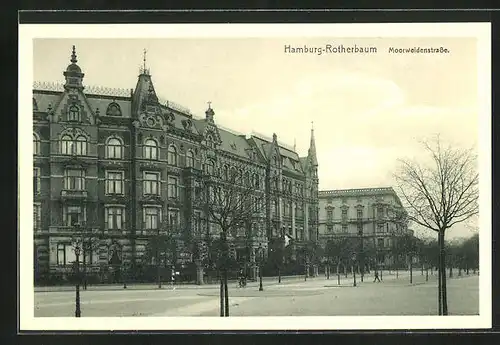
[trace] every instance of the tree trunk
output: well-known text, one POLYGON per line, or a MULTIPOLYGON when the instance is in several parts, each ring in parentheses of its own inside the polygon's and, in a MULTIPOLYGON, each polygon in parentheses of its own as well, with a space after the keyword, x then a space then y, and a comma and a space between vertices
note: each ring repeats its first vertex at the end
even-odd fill
POLYGON ((87 290, 87 277, 86 272, 87 274, 86 263, 86 258, 85 251, 84 249, 83 261, 83 289, 86 290, 87 290))
POLYGON ((429 274, 428 270, 429 272, 428 266, 426 266, 426 271, 425 269, 426 273, 426 282, 428 282, 428 277, 429 279, 428 275, 429 277, 428 272, 429 274))
POLYGON ((450 265, 449 270, 449 277, 452 278, 453 277, 452 268, 450 265))
POLYGON ((342 265, 344 266, 344 270, 345 278, 349 277, 348 276, 347 269, 346 265, 342 265))
POLYGON ((225 308, 225 316, 228 317, 229 315, 229 305, 228 286, 228 280, 227 267, 224 267, 224 290, 225 308))
POLYGON ((462 267, 459 267, 458 275, 459 277, 462 276, 462 267))
POLYGON ((410 257, 409 269, 410 273, 410 284, 414 283, 413 282, 413 272, 412 267, 413 269, 412 260, 413 262, 411 255, 410 257))
POLYGON ((424 273, 424 266, 425 265, 421 264, 421 274, 423 277, 424 273))
POLYGON ((441 254, 441 237, 438 232, 438 252, 439 250, 438 257, 438 265, 437 269, 438 281, 438 315, 443 315, 442 308, 442 272, 441 263, 442 259, 441 254))
POLYGON ((439 236, 441 240, 440 243, 440 254, 441 260, 440 265, 441 263, 442 282, 441 284, 442 290, 442 309, 443 315, 448 315, 447 300, 446 278, 446 274, 445 270, 446 264, 445 260, 446 260, 445 246, 444 235, 445 235, 444 230, 439 231, 439 236))
POLYGON ((225 313, 224 302, 225 298, 224 297, 224 282, 222 277, 219 271, 220 285, 220 317, 224 317, 225 313))
POLYGON ((336 268, 337 272, 337 275, 338 285, 340 285, 340 269, 339 271, 340 265, 340 261, 337 265, 337 270, 336 268))

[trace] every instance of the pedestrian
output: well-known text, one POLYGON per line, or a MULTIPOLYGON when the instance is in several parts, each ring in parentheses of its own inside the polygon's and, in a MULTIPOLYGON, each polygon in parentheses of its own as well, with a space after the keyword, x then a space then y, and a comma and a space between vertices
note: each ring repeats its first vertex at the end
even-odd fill
POLYGON ((375 274, 374 281, 372 282, 376 282, 376 281, 380 282, 379 273, 378 275, 378 270, 375 270, 375 274))

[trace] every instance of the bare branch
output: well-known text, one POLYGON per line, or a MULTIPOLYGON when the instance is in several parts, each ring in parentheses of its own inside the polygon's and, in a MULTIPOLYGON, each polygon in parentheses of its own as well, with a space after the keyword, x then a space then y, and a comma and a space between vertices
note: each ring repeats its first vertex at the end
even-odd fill
POLYGON ((394 176, 409 213, 409 219, 419 225, 434 231, 444 231, 455 224, 465 221, 478 213, 478 176, 476 164, 476 157, 471 149, 465 150, 442 145, 438 135, 434 142, 423 141, 423 146, 430 156, 430 161, 422 164, 414 161, 400 160, 399 170, 394 176))

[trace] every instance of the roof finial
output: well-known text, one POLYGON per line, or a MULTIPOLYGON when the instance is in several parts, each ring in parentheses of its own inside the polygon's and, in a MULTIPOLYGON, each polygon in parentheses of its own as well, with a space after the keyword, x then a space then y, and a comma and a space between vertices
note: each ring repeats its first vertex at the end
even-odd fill
POLYGON ((143 68, 145 74, 146 72, 146 55, 147 51, 145 48, 143 51, 143 68))
POLYGON ((314 130, 314 121, 311 121, 311 129, 314 130))
POLYGON ((213 102, 209 101, 207 102, 208 106, 208 109, 211 109, 211 103, 213 102))
POLYGON ((71 62, 74 63, 78 62, 77 61, 77 58, 75 49, 75 45, 73 45, 72 48, 71 62))

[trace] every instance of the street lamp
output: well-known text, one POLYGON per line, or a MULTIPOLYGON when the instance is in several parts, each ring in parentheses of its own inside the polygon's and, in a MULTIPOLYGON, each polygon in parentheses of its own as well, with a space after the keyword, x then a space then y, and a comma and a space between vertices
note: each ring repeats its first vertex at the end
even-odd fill
POLYGON ((261 244, 259 244, 259 257, 260 261, 259 274, 259 291, 263 291, 262 274, 262 266, 264 254, 263 253, 263 249, 261 244))
POLYGON ((78 243, 76 243, 75 250, 74 248, 76 259, 75 267, 76 269, 76 287, 75 308, 75 317, 80 317, 81 315, 80 302, 80 280, 79 263, 80 247, 78 243))

